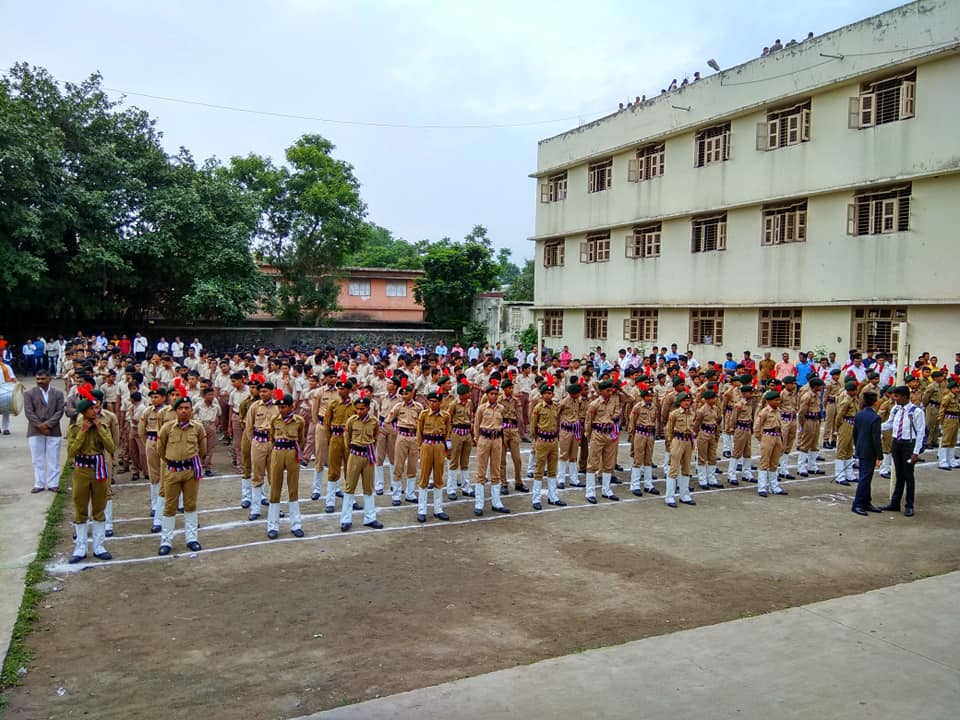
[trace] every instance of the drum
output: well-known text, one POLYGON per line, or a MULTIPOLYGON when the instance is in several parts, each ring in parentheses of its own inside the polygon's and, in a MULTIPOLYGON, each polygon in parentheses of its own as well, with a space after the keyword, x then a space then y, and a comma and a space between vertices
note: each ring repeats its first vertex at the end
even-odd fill
POLYGON ((11 382, 7 383, 0 383, 0 415, 10 414, 19 415, 23 407, 23 385, 17 382, 11 382))

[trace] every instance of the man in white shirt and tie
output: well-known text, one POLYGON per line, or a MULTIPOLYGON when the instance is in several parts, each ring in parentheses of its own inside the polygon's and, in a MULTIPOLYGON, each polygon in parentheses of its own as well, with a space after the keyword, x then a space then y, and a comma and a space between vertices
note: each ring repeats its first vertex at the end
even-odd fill
POLYGON ((896 483, 889 504, 881 509, 899 512, 902 497, 904 501, 904 515, 910 517, 914 515, 915 467, 923 448, 925 429, 925 419, 923 410, 910 402, 910 389, 905 386, 897 386, 893 391, 896 404, 892 409, 888 421, 882 424, 881 430, 891 430, 893 435, 892 457, 895 469, 896 483))

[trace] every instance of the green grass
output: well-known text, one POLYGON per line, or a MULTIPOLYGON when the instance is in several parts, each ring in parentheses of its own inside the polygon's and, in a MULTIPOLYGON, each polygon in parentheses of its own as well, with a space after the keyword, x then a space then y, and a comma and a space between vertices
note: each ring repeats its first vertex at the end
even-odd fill
POLYGON ((19 668, 28 666, 33 657, 33 652, 26 646, 26 640, 39 616, 38 607, 43 593, 34 586, 45 579, 45 564, 51 558, 60 538, 60 528, 69 496, 65 490, 71 475, 71 469, 68 464, 61 474, 60 487, 65 491, 55 495, 47 514, 45 526, 40 538, 35 558, 27 568, 24 591, 17 619, 14 627, 10 644, 0 675, 0 718, 8 701, 8 690, 19 683, 20 679, 18 672, 19 668))

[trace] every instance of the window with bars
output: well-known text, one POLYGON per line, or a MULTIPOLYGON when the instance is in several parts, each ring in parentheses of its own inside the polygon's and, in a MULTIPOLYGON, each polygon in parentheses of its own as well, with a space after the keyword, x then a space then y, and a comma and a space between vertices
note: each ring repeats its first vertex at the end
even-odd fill
POLYGON ((607 328, 608 314, 606 310, 587 310, 585 313, 585 339, 604 340, 607 338, 607 328))
POLYGON ((717 345, 722 345, 723 339, 723 309, 718 309, 690 310, 690 339, 692 344, 717 345))
POLYGON ((514 307, 510 308, 509 319, 509 327, 511 332, 517 332, 520 330, 521 320, 521 312, 520 308, 514 307))
POLYGON ((848 126, 852 129, 861 129, 915 117, 916 99, 916 69, 908 72, 863 84, 859 96, 849 98, 848 126))
POLYGON ((808 99, 800 103, 784 108, 768 111, 766 120, 757 125, 757 149, 766 151, 810 141, 810 100, 808 99))
POLYGON ((564 315, 562 310, 548 310, 544 312, 544 335, 547 337, 563 337, 563 323, 564 315))
POLYGON ((695 253, 713 251, 721 251, 726 249, 726 214, 692 219, 692 242, 691 251, 695 253))
POLYGON ((855 307, 852 311, 852 329, 851 336, 855 347, 863 349, 874 349, 887 354, 896 354, 899 341, 900 323, 907 321, 907 309, 903 307, 855 307))
POLYGON ((624 320, 623 335, 623 340, 634 342, 656 342, 658 335, 658 309, 635 309, 631 311, 630 317, 624 320))
POLYGON ((729 122, 701 130, 696 134, 695 149, 695 166, 700 167, 728 160, 730 156, 730 147, 731 131, 729 122))
POLYGON ((387 281, 386 286, 386 297, 407 297, 407 285, 406 281, 387 281))
POLYGON ((545 242, 544 247, 543 261, 544 267, 556 267, 563 266, 565 261, 565 242, 562 238, 555 240, 550 240, 545 242))
POLYGON ((626 257, 636 259, 658 257, 661 252, 661 236, 662 228, 661 223, 635 226, 633 234, 626 236, 625 249, 626 257))
POLYGON ((763 206, 763 224, 762 245, 768 246, 789 243, 805 242, 807 238, 807 201, 805 200, 773 206, 763 206))
POLYGON ((567 172, 564 172, 548 177, 546 182, 540 184, 540 203, 549 203, 561 201, 565 199, 567 195, 567 172))
POLYGON ((770 308, 759 310, 758 345, 762 347, 769 347, 799 349, 801 345, 801 330, 802 310, 798 308, 770 308))
POLYGON ((665 155, 665 145, 661 143, 646 146, 638 150, 635 158, 630 159, 628 165, 628 182, 640 182, 664 175, 665 155))
POLYGON ((348 286, 348 292, 349 296, 368 297, 371 295, 371 284, 369 280, 350 280, 348 286))
POLYGON ((612 187, 612 177, 613 159, 609 158, 601 161, 595 162, 590 164, 588 170, 588 193, 602 192, 612 187))
POLYGON ((847 234, 856 236, 895 233, 909 230, 909 224, 911 193, 911 183, 901 186, 860 191, 855 194, 854 202, 848 205, 847 220, 847 234))
POLYGON ((610 232, 590 234, 585 241, 580 243, 580 259, 581 263, 588 263, 605 262, 609 261, 610 253, 610 232))

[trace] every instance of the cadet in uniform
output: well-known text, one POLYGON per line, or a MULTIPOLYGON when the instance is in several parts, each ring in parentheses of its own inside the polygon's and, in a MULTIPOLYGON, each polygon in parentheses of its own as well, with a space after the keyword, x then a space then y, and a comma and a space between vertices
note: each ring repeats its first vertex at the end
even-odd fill
POLYGON ((161 484, 162 480, 161 461, 156 445, 160 429, 167 420, 166 390, 153 383, 149 393, 151 404, 142 414, 138 428, 138 432, 144 445, 150 484, 151 512, 152 521, 151 526, 151 533, 158 533, 162 530, 161 525, 163 502, 161 495, 161 484))
POLYGON ((267 534, 269 539, 276 539, 279 533, 280 503, 284 481, 286 476, 289 518, 291 532, 296 537, 304 537, 299 502, 299 473, 303 447, 306 440, 306 424, 304 418, 294 410, 294 397, 277 390, 279 411, 271 421, 270 434, 272 445, 269 470, 270 478, 270 492, 267 519, 267 534))
POLYGON ((568 396, 561 400, 558 407, 559 415, 559 451, 558 488, 564 488, 567 481, 573 487, 584 487, 579 480, 578 467, 578 454, 583 436, 584 420, 586 409, 586 404, 582 398, 581 385, 576 382, 571 382, 567 387, 568 396))
POLYGON ((73 464, 72 489, 75 517, 75 547, 69 563, 78 563, 87 557, 88 518, 92 516, 93 520, 92 536, 94 557, 108 561, 113 557, 105 548, 105 511, 109 487, 109 477, 105 455, 115 451, 115 444, 109 429, 97 415, 97 406, 85 387, 80 394, 84 397, 75 404, 80 420, 71 425, 68 432, 67 453, 73 464))
POLYGON ((450 414, 441 409, 442 396, 435 391, 427 394, 428 407, 419 414, 416 427, 417 441, 419 448, 418 513, 417 520, 422 523, 426 521, 428 490, 432 489, 434 497, 434 517, 445 521, 450 519, 443 509, 444 473, 446 458, 450 448, 451 420, 450 414))
POLYGON ((739 390, 740 398, 736 403, 733 410, 734 425, 733 454, 728 463, 728 484, 733 485, 738 485, 737 472, 737 465, 740 465, 743 479, 748 482, 755 482, 751 465, 753 424, 755 413, 753 386, 744 383, 739 390))
POLYGON ((484 496, 484 487, 488 481, 487 474, 489 470, 491 489, 491 506, 494 511, 505 513, 511 512, 502 503, 500 493, 500 472, 502 451, 503 419, 502 408, 498 401, 498 389, 492 380, 490 385, 486 386, 484 390, 486 397, 480 404, 475 415, 473 432, 477 448, 477 458, 474 515, 483 516, 484 496))
POLYGON ((820 470, 817 464, 817 457, 820 438, 820 404, 819 395, 824 382, 817 376, 811 376, 800 394, 797 411, 801 425, 798 448, 798 475, 806 478, 809 474, 818 475, 823 475, 824 471, 820 470))
POLYGON ((342 495, 340 487, 340 479, 346 467, 348 456, 345 440, 345 428, 347 420, 355 413, 355 407, 350 398, 354 386, 351 380, 341 380, 336 383, 337 396, 327 403, 323 422, 325 430, 324 436, 329 438, 328 449, 325 454, 328 464, 328 471, 325 502, 325 513, 335 513, 335 498, 342 495))
POLYGON ((675 508, 678 489, 681 503, 692 506, 697 505, 690 494, 689 483, 693 441, 693 425, 694 417, 690 407, 693 399, 685 392, 681 392, 676 395, 677 407, 669 413, 665 429, 666 444, 670 447, 670 468, 666 484, 665 501, 668 506, 675 508))
POLYGON ((384 381, 386 391, 380 399, 378 421, 379 431, 377 440, 376 451, 377 462, 374 471, 374 487, 376 495, 381 495, 388 484, 392 489, 394 484, 392 467, 395 456, 397 435, 395 423, 387 422, 387 417, 391 415, 393 408, 403 401, 398 393, 399 387, 399 381, 394 376, 384 381))
POLYGON ((824 408, 825 414, 822 447, 826 449, 836 449, 836 415, 837 403, 843 390, 840 380, 841 371, 838 367, 830 370, 829 379, 825 382, 824 393, 824 408))
POLYGON ((458 482, 461 487, 461 492, 464 497, 472 497, 475 492, 471 489, 468 474, 469 463, 473 442, 472 437, 473 403, 471 397, 471 388, 468 382, 458 382, 456 389, 457 398, 449 406, 448 411, 451 417, 451 425, 452 429, 450 457, 450 471, 447 482, 447 495, 449 500, 457 499, 456 488, 458 482))
MULTIPOLYGON (((760 458, 758 476, 758 496, 767 497, 768 486, 774 495, 788 495, 787 491, 783 490, 779 484, 778 469, 783 448, 783 434, 785 422, 781 408, 783 393, 771 390, 764 394, 765 406, 758 411, 754 423, 754 435, 760 443, 760 458)), ((796 427, 796 417, 791 423, 796 427)))
POLYGON ((798 427, 797 416, 798 399, 796 383, 796 377, 792 376, 783 377, 783 388, 780 393, 779 409, 781 421, 781 435, 782 445, 777 472, 780 478, 795 479, 793 475, 789 473, 788 466, 789 456, 793 449, 796 439, 798 427))
POLYGON ((925 445, 930 448, 939 447, 939 438, 940 434, 939 421, 940 404, 943 394, 944 377, 942 370, 934 370, 930 376, 931 380, 924 389, 922 395, 922 404, 925 414, 926 434, 925 445))
POLYGON ((960 389, 956 380, 952 378, 946 382, 946 390, 942 393, 940 402, 937 422, 942 431, 938 453, 938 467, 943 470, 951 470, 960 466, 960 462, 955 457, 955 449, 960 422, 960 402, 958 396, 960 389))
POLYGON ((854 478, 853 473, 853 456, 854 452, 853 433, 854 418, 858 410, 857 393, 857 381, 849 380, 844 385, 845 393, 838 398, 835 424, 837 435, 835 463, 836 482, 842 485, 849 485, 854 478))
MULTIPOLYGON (((311 405, 311 414, 317 419, 315 433, 315 446, 316 460, 312 486, 311 499, 315 501, 321 498, 324 469, 327 463, 329 450, 330 440, 329 432, 325 420, 327 409, 330 401, 338 397, 338 392, 336 386, 336 371, 332 368, 327 368, 322 373, 323 381, 320 387, 315 391, 311 405)), ((328 493, 326 503, 327 507, 331 506, 335 500, 328 493)))
MULTIPOLYGON (((271 453, 270 430, 272 422, 279 412, 273 400, 274 385, 270 382, 263 382, 259 388, 259 399, 253 402, 247 411, 245 421, 245 433, 251 444, 250 449, 252 476, 252 506, 248 519, 252 521, 260 518, 260 506, 269 506, 269 501, 264 495, 263 487, 269 466, 271 453)), ((270 489, 268 484, 267 493, 270 489)))
POLYGON ((214 448, 216 444, 217 429, 221 424, 221 405, 216 401, 213 387, 208 386, 202 392, 202 401, 195 406, 196 419, 204 426, 207 442, 207 452, 203 459, 205 473, 208 477, 213 475, 212 464, 214 448))
POLYGON ((740 399, 740 388, 742 384, 739 377, 734 377, 728 387, 723 393, 721 397, 720 410, 723 420, 723 433, 722 437, 723 447, 723 456, 726 458, 732 458, 733 440, 733 435, 735 430, 734 407, 740 399))
POLYGON ((522 463, 520 451, 520 443, 519 420, 520 409, 518 401, 513 395, 513 382, 508 379, 501 383, 502 396, 500 402, 504 420, 503 431, 503 450, 500 469, 501 481, 501 492, 505 495, 509 493, 506 459, 508 452, 512 458, 515 474, 515 490, 519 492, 528 492, 529 488, 524 485, 522 477, 522 463))
POLYGON ((420 414, 424 409, 422 404, 414 400, 414 385, 408 382, 408 378, 404 375, 401 379, 401 402, 395 405, 387 419, 391 423, 395 422, 397 429, 396 449, 393 481, 391 487, 393 506, 401 505, 401 494, 405 501, 412 503, 418 502, 414 491, 416 486, 418 449, 416 439, 416 425, 420 414))
POLYGON ((178 501, 182 492, 184 512, 186 545, 189 550, 196 552, 202 549, 198 541, 197 495, 200 481, 203 476, 202 456, 206 454, 206 434, 201 424, 192 419, 192 403, 188 397, 182 397, 175 402, 176 419, 167 422, 161 427, 157 442, 157 451, 163 466, 163 485, 164 499, 161 540, 159 555, 167 555, 171 552, 178 501))
POLYGON ((241 430, 240 449, 241 479, 241 508, 246 509, 251 507, 252 499, 252 468, 251 449, 252 443, 247 430, 246 422, 247 414, 251 405, 258 400, 259 396, 258 388, 260 380, 254 381, 251 377, 247 394, 239 402, 240 425, 241 430))
POLYGON ((717 462, 718 430, 720 426, 720 414, 716 406, 717 397, 715 390, 707 390, 701 393, 702 404, 694 414, 693 431, 697 438, 698 474, 698 483, 701 489, 712 487, 718 488, 723 486, 715 480, 715 471, 717 462))
POLYGON ((629 416, 628 427, 628 433, 634 437, 633 446, 633 465, 631 473, 631 492, 637 496, 642 496, 641 481, 644 489, 650 494, 656 495, 660 494, 653 484, 653 453, 658 413, 655 405, 652 401, 654 392, 648 388, 640 390, 640 401, 635 404, 629 416))
POLYGON ((344 496, 341 509, 341 531, 348 531, 352 524, 352 512, 356 507, 353 499, 358 484, 361 484, 364 499, 363 506, 363 526, 381 530, 384 526, 377 519, 374 491, 374 469, 376 465, 376 449, 380 428, 379 418, 375 420, 370 414, 371 400, 364 395, 354 402, 354 414, 347 419, 344 430, 344 440, 347 445, 348 451, 344 496))
POLYGON ((536 457, 536 463, 532 488, 532 507, 536 510, 542 510, 541 499, 543 477, 546 472, 548 505, 566 506, 559 496, 557 490, 558 445, 559 429, 559 406, 553 402, 553 386, 544 382, 540 387, 541 400, 535 405, 530 416, 530 427, 534 445, 533 450, 536 457))
POLYGON ((588 405, 586 416, 586 433, 589 438, 589 452, 587 463, 585 499, 589 502, 596 505, 596 474, 601 471, 601 493, 604 498, 613 501, 619 501, 619 497, 611 490, 611 477, 616 463, 618 447, 617 403, 613 398, 615 390, 613 380, 603 380, 599 386, 600 396, 588 405))

